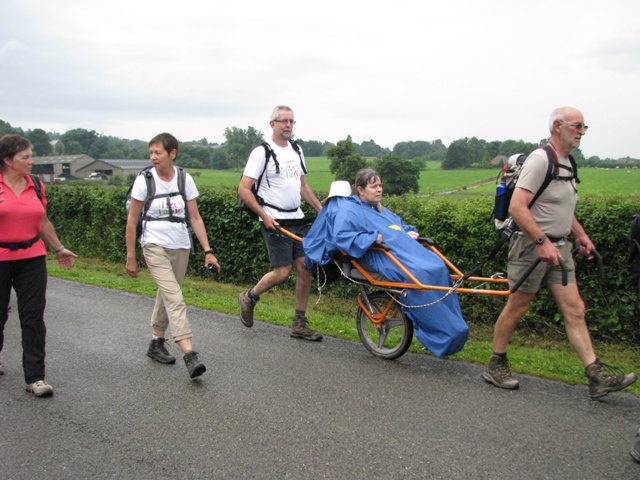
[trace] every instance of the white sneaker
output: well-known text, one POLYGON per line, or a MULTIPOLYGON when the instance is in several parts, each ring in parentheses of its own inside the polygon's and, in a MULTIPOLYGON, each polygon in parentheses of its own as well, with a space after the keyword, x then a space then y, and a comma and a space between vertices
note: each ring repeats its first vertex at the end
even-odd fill
POLYGON ((26 385, 26 391, 33 393, 36 397, 41 397, 53 395, 53 388, 44 381, 41 380, 34 383, 26 385))

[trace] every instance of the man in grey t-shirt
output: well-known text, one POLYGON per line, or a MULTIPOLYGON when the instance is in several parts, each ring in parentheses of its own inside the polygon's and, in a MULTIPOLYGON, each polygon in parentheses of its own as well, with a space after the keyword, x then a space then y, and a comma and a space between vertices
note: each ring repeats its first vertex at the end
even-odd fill
MULTIPOLYGON (((625 388, 637 379, 636 374, 619 375, 610 370, 595 355, 585 319, 585 307, 576 283, 575 266, 572 257, 572 243, 566 238, 572 234, 581 255, 593 258, 591 251, 596 248, 574 215, 577 198, 575 180, 563 180, 553 179, 529 210, 530 203, 546 178, 549 160, 544 149, 537 149, 525 161, 510 204, 510 213, 520 230, 512 237, 508 259, 508 275, 511 286, 538 258, 542 261, 517 291, 511 294, 494 327, 493 353, 482 375, 484 380, 500 388, 517 389, 520 382, 511 376, 505 349, 518 322, 527 312, 531 302, 539 289, 547 286, 563 315, 568 339, 584 366, 591 398, 597 398, 625 388), (563 287, 558 257, 562 257, 567 266, 568 284, 563 287)), ((553 110, 549 122, 550 134, 549 145, 555 151, 560 169, 567 171, 572 170, 569 156, 572 150, 579 147, 581 139, 587 129, 581 112, 568 106, 553 110)))

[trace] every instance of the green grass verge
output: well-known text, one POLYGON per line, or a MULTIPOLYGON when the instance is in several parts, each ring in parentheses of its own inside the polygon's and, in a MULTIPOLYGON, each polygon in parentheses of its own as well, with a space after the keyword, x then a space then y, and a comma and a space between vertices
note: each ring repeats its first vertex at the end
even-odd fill
MULTIPOLYGON (((516 329, 509 348, 509 358, 513 371, 565 382, 571 384, 586 384, 583 368, 562 331, 544 338, 522 329, 516 329)), ((156 285, 147 270, 142 269, 137 279, 132 279, 126 274, 124 265, 106 263, 101 260, 78 258, 73 269, 65 271, 58 268, 55 259, 49 259, 48 268, 50 276, 155 297, 156 285)), ((314 291, 311 297, 308 309, 311 326, 325 335, 359 342, 355 323, 356 307, 355 298, 346 299, 324 294, 316 304, 317 296, 314 291)), ((234 285, 217 282, 214 276, 208 279, 188 277, 183 282, 183 293, 186 301, 189 305, 233 315, 238 313, 237 297, 239 292, 250 287, 246 285, 234 285)), ((263 295, 255 310, 256 319, 274 324, 290 325, 293 307, 293 292, 283 287, 277 287, 263 295)), ((463 350, 448 358, 477 363, 486 363, 491 352, 492 336, 492 326, 471 324, 470 329, 470 338, 463 350)), ((605 362, 616 366, 627 372, 633 371, 640 372, 640 348, 599 343, 595 345, 597 355, 605 362)), ((422 345, 414 339, 410 351, 415 353, 430 354, 422 349, 422 345)), ((625 390, 640 395, 640 381, 625 390)))

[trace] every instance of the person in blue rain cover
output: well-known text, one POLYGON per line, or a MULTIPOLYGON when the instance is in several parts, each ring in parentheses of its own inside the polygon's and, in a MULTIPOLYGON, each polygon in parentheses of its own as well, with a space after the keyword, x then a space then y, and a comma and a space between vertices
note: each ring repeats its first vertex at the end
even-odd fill
MULTIPOLYGON (((303 246, 308 259, 322 265, 330 262, 335 251, 341 251, 366 263, 367 267, 382 275, 385 279, 396 282, 412 282, 382 251, 369 250, 370 247, 384 243, 390 247, 390 252, 422 283, 427 285, 452 286, 452 280, 447 267, 437 255, 417 242, 419 235, 415 227, 405 224, 399 216, 382 206, 381 199, 383 190, 381 177, 375 170, 368 168, 358 172, 355 181, 355 195, 344 197, 335 197, 326 203, 303 241, 303 246)), ((408 306, 433 305, 416 308, 401 307, 403 311, 412 321, 416 338, 432 353, 438 357, 448 356, 458 352, 463 348, 468 338, 468 328, 462 316, 457 295, 443 291, 407 289, 407 296, 402 302, 408 306)))

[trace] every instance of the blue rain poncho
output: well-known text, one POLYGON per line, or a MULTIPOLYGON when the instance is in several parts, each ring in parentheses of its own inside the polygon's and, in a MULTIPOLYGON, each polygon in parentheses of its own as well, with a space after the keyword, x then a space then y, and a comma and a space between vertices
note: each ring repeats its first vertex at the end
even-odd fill
MULTIPOLYGON (((379 210, 355 196, 332 198, 323 208, 303 241, 303 245, 307 259, 322 265, 329 263, 337 251, 341 251, 355 258, 362 260, 388 280, 398 282, 412 282, 383 252, 368 250, 376 241, 378 234, 382 234, 384 243, 390 246, 390 252, 424 285, 453 286, 452 280, 446 264, 434 253, 409 236, 407 232, 416 231, 415 227, 405 224, 399 216, 381 205, 379 210)), ((453 292, 443 300, 428 307, 414 308, 401 307, 403 311, 412 321, 416 338, 437 357, 447 356, 459 352, 464 346, 468 338, 468 328, 462 316, 457 295, 453 292)), ((407 289, 407 296, 401 301, 407 305, 425 305, 442 298, 448 292, 444 291, 407 289)))

